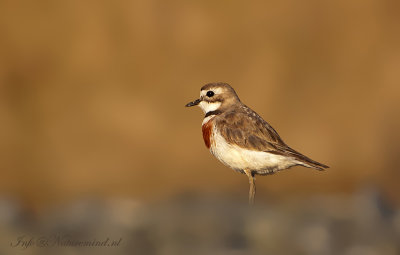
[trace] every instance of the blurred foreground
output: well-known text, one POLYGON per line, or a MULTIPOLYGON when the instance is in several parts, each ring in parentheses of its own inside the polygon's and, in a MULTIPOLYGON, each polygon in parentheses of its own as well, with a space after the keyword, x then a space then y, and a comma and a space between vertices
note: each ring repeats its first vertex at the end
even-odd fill
POLYGON ((357 255, 400 254, 400 210, 393 208, 383 200, 378 193, 372 190, 364 190, 350 196, 319 196, 289 200, 285 202, 261 201, 254 207, 248 207, 243 201, 227 198, 200 197, 192 195, 187 195, 162 203, 143 205, 131 200, 113 200, 109 201, 87 200, 72 203, 32 219, 20 209, 18 205, 8 200, 0 200, 0 239, 4 241, 0 248, 0 254, 91 254, 222 254, 332 254, 357 255), (63 245, 53 240, 61 238, 77 241, 105 240, 109 238, 109 243, 120 240, 117 246, 99 247, 80 247, 76 245, 63 245), (16 240, 21 237, 25 240, 33 240, 30 246, 24 249, 16 240), (48 244, 44 244, 43 240, 47 240, 48 244), (49 247, 37 247, 42 245, 49 247))

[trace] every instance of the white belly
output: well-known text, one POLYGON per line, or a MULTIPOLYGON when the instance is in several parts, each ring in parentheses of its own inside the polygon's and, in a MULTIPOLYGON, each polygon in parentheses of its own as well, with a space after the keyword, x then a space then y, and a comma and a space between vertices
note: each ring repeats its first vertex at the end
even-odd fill
POLYGON ((254 171, 258 174, 270 174, 290 167, 299 164, 295 159, 283 156, 265 152, 252 150, 244 149, 238 146, 227 143, 225 139, 220 135, 219 135, 214 125, 213 132, 213 141, 210 148, 211 153, 223 163, 227 166, 232 168, 237 171, 242 172, 246 169, 254 171))

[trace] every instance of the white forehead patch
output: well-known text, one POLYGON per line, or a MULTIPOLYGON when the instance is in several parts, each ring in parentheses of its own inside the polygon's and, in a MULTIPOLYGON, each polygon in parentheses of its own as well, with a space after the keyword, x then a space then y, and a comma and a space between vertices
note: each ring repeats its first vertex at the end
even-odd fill
POLYGON ((210 102, 202 101, 199 103, 199 107, 204 111, 202 112, 206 113, 217 110, 221 105, 221 102, 210 102))

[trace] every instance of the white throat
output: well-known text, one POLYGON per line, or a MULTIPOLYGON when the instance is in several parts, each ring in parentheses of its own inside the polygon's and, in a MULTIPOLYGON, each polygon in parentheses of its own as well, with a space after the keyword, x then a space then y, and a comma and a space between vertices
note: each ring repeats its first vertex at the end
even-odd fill
POLYGON ((205 113, 211 112, 216 110, 221 106, 221 102, 211 102, 201 101, 199 104, 199 106, 203 111, 205 113))

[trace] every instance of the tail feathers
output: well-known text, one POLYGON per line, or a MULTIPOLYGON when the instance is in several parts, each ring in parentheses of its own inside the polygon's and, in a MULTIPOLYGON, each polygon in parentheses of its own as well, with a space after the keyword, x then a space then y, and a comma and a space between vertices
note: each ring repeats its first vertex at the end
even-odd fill
POLYGON ((321 171, 325 170, 325 169, 330 167, 328 166, 323 164, 315 161, 308 158, 307 159, 309 160, 299 160, 299 161, 301 165, 306 167, 315 169, 321 171))
POLYGON ((321 171, 325 170, 325 168, 329 168, 330 167, 326 165, 313 160, 289 147, 285 147, 284 150, 267 151, 270 153, 287 156, 287 157, 291 157, 295 159, 299 165, 301 165, 305 167, 312 168, 321 171))
POLYGON ((289 153, 292 156, 299 162, 299 164, 306 167, 315 169, 321 171, 325 170, 325 168, 329 168, 330 167, 326 165, 313 160, 302 154, 290 148, 289 153))

